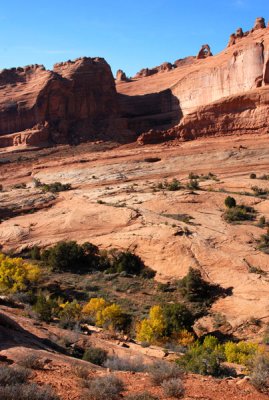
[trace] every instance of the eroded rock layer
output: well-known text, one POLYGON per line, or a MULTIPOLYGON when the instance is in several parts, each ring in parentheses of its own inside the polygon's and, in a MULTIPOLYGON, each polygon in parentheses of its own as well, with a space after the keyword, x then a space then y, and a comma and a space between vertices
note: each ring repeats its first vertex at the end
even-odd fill
POLYGON ((22 144, 37 145, 46 145, 50 143, 72 143, 99 137, 103 135, 114 135, 124 133, 124 123, 119 118, 119 109, 114 79, 109 66, 104 59, 98 58, 83 58, 64 63, 56 64, 53 71, 47 71, 43 66, 34 65, 23 68, 14 68, 10 70, 3 70, 0 75, 0 147, 22 144))

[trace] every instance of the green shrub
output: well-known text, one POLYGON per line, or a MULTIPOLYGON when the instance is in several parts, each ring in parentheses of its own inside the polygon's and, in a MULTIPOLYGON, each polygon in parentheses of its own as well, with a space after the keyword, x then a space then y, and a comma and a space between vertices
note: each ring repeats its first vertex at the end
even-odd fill
POLYGON ((199 374, 204 375, 220 376, 222 372, 221 366, 221 362, 224 358, 223 352, 220 346, 216 345, 218 342, 214 340, 210 339, 203 344, 197 342, 189 348, 187 352, 181 358, 176 361, 185 371, 199 374))
POLYGON ((120 273, 124 272, 131 275, 141 275, 147 278, 152 278, 155 276, 155 272, 146 266, 140 257, 128 251, 125 252, 112 250, 108 255, 110 262, 110 266, 106 272, 113 273, 120 273))
POLYGON ((189 310, 184 304, 177 303, 175 304, 166 304, 162 307, 163 311, 164 318, 165 324, 165 336, 170 337, 174 334, 184 329, 191 330, 194 322, 194 318, 192 314, 189 310))
POLYGON ((188 177, 190 181, 191 180, 199 179, 201 177, 199 175, 192 172, 190 172, 188 177))
POLYGON ((90 347, 86 349, 83 356, 83 360, 86 361, 90 362, 93 364, 101 366, 104 364, 107 359, 107 351, 97 347, 90 347))
POLYGON ((71 328, 80 320, 82 311, 82 308, 75 299, 71 302, 67 302, 61 305, 61 309, 58 313, 60 320, 60 326, 64 327, 65 328, 71 327, 71 328))
POLYGON ((236 201, 233 197, 229 196, 227 196, 224 202, 226 207, 228 208, 232 208, 236 207, 236 201))
POLYGON ((261 188, 257 186, 252 186, 251 189, 254 193, 255 196, 263 196, 268 194, 268 190, 266 189, 261 188))
POLYGON ((261 228, 265 227, 267 224, 265 216, 261 216, 258 221, 257 226, 259 226, 261 228))
POLYGON ((269 252, 269 228, 268 228, 266 233, 261 235, 257 242, 258 242, 258 249, 259 249, 264 252, 267 253, 269 252))
POLYGON ((211 285, 206 282, 202 277, 200 270, 190 267, 188 274, 184 278, 179 281, 180 290, 182 294, 188 301, 195 302, 203 302, 210 297, 211 285))
POLYGON ((228 208, 223 215, 225 220, 230 223, 233 222, 238 222, 248 220, 254 220, 256 212, 255 211, 252 207, 241 205, 236 206, 231 208, 228 208))
POLYGON ((191 190, 198 190, 200 188, 199 181, 196 179, 190 179, 188 183, 187 184, 187 188, 191 190))
POLYGON ((31 259, 35 260, 39 260, 41 259, 41 255, 40 248, 37 246, 33 246, 33 247, 30 251, 30 255, 31 259))
POLYGON ((38 318, 43 321, 46 322, 50 322, 54 316, 58 316, 60 309, 58 304, 55 300, 48 297, 48 298, 42 294, 41 294, 37 296, 36 302, 33 307, 33 309, 36 313, 38 318))
POLYGON ((72 189, 71 184, 63 184, 59 182, 55 182, 50 184, 46 184, 42 183, 39 182, 38 188, 39 186, 43 192, 50 192, 55 193, 63 191, 71 190, 72 189))
POLYGON ((179 181, 175 178, 171 181, 173 182, 168 183, 167 188, 170 191, 177 191, 181 189, 182 187, 179 181))
POLYGON ((99 252, 98 248, 92 244, 87 242, 81 245, 78 244, 74 241, 67 241, 65 242, 60 242, 54 246, 42 252, 41 258, 53 271, 74 272, 82 272, 86 270, 89 271, 94 269, 98 269, 99 257, 98 259, 99 252))

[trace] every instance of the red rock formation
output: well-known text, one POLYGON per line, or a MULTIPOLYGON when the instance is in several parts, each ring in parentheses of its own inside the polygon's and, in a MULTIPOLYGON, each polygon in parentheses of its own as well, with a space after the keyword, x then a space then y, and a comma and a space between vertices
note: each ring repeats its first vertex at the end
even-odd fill
POLYGON ((235 35, 237 39, 238 38, 242 38, 244 35, 242 28, 238 28, 235 35))
POLYGON ((260 17, 256 18, 255 24, 253 30, 263 29, 266 28, 265 19, 263 17, 260 17))
POLYGON ((0 146, 26 144, 36 145, 40 144, 77 142, 89 139, 93 139, 101 135, 119 135, 123 130, 123 122, 119 120, 119 110, 114 80, 109 66, 104 59, 98 58, 83 58, 64 63, 56 64, 53 71, 47 71, 43 66, 33 65, 22 68, 3 70, 0 74, 0 135, 1 139, 0 146))
POLYGON ((213 56, 213 54, 211 52, 210 46, 207 44, 204 45, 203 44, 197 56, 197 59, 205 59, 205 58, 213 56))
POLYGON ((116 82, 126 82, 130 81, 127 77, 125 73, 120 69, 119 69, 116 74, 116 82))
POLYGON ((150 68, 145 68, 139 71, 134 77, 134 79, 138 79, 144 77, 150 76, 156 74, 160 72, 166 72, 172 70, 174 66, 170 63, 168 62, 164 62, 159 66, 149 69, 150 68))

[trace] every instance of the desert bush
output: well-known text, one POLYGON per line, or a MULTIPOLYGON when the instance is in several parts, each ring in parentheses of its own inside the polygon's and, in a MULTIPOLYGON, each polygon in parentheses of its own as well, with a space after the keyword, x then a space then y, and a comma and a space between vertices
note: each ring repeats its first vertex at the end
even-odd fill
POLYGON ((254 193, 255 196, 261 196, 266 195, 268 194, 268 190, 266 189, 261 188, 257 186, 252 186, 251 189, 254 193))
POLYGON ((258 249, 266 253, 268 253, 269 249, 269 228, 268 228, 266 233, 261 235, 259 239, 257 240, 258 244, 258 249))
POLYGON ((106 272, 111 273, 120 273, 124 272, 131 275, 137 275, 135 276, 141 275, 147 278, 152 278, 155 276, 155 272, 146 266, 140 257, 128 251, 124 252, 113 250, 108 253, 110 265, 106 272))
POLYGON ((236 201, 233 197, 229 196, 227 196, 224 202, 226 207, 228 208, 232 208, 236 207, 236 201))
POLYGON ((73 364, 72 367, 72 372, 79 378, 84 380, 88 380, 87 379, 89 375, 89 369, 86 367, 82 365, 77 364, 73 364))
POLYGON ((163 312, 165 324, 165 333, 164 331, 165 336, 169 337, 173 335, 178 333, 183 330, 191 330, 194 321, 194 317, 187 307, 183 304, 179 303, 173 304, 165 304, 163 307, 163 312))
POLYGON ((86 349, 83 356, 83 360, 86 361, 90 362, 96 365, 102 366, 105 362, 107 359, 107 351, 97 347, 90 347, 86 349))
POLYGON ((181 377, 182 374, 182 370, 178 365, 174 363, 170 363, 159 360, 148 366, 148 369, 152 382, 157 385, 161 385, 163 381, 167 381, 167 380, 181 377))
POLYGON ((44 296, 43 294, 39 294, 36 299, 36 301, 34 305, 33 306, 33 310, 37 315, 38 319, 45 322, 50 322, 54 316, 58 316, 59 312, 60 312, 60 308, 56 300, 49 297, 44 296))
POLYGON ((97 325, 103 326, 104 328, 115 331, 122 331, 127 332, 131 324, 132 320, 130 315, 126 313, 123 312, 122 308, 118 305, 114 303, 113 303, 102 310, 99 316, 99 319, 96 320, 97 325))
POLYGON ((15 384, 11 386, 0 386, 0 399, 3 400, 56 400, 60 400, 59 398, 53 391, 49 386, 43 387, 39 387, 38 385, 31 383, 33 384, 25 384, 21 385, 19 384, 15 384))
POLYGON ((212 336, 207 336, 202 344, 197 342, 190 346, 187 351, 177 362, 185 371, 199 374, 204 375, 209 375, 218 376, 222 375, 221 362, 225 359, 222 348, 219 344, 217 339, 212 336))
POLYGON ((210 293, 211 285, 205 281, 202 277, 200 270, 191 267, 188 272, 186 276, 178 282, 180 290, 182 294, 188 301, 195 302, 204 302, 210 297, 210 293))
POLYGON ((0 386, 10 386, 18 384, 22 384, 25 383, 30 376, 32 372, 28 369, 21 367, 10 367, 5 365, 1 365, 0 368, 0 386))
POLYGON ((188 183, 187 184, 187 188, 191 190, 198 190, 200 188, 199 181, 196 179, 190 179, 188 183))
POLYGON ((142 392, 144 393, 131 394, 124 397, 124 399, 129 400, 159 400, 159 398, 155 396, 154 396, 148 392, 142 392))
POLYGON ((85 382, 88 390, 85 394, 84 399, 97 400, 117 400, 124 389, 124 385, 122 381, 114 375, 106 375, 108 376, 99 377, 89 381, 85 382))
POLYGON ((60 310, 58 314, 60 319, 60 325, 67 328, 67 327, 71 326, 72 327, 73 326, 80 320, 82 312, 82 308, 80 304, 75 300, 71 301, 73 302, 67 302, 59 305, 60 309, 60 310))
POLYGON ((163 389, 164 394, 168 397, 181 398, 184 396, 184 387, 181 379, 179 378, 174 378, 167 380, 163 381, 161 385, 163 389))
POLYGON ((257 344, 249 342, 244 342, 242 341, 238 343, 230 342, 225 343, 224 347, 224 351, 226 358, 228 362, 235 363, 247 366, 251 360, 258 353, 259 347, 257 344))
POLYGON ((29 353, 31 354, 27 354, 17 362, 17 364, 23 367, 30 369, 38 370, 43 369, 44 365, 44 362, 40 356, 34 353, 29 353))
POLYGON ((60 242, 54 246, 42 252, 41 256, 41 260, 49 266, 53 271, 66 272, 79 272, 90 271, 98 268, 99 264, 99 252, 98 247, 92 244, 87 242, 81 245, 78 244, 74 241, 68 241, 64 242, 60 242))
POLYGON ((255 219, 255 215, 256 213, 254 209, 252 207, 243 205, 238 205, 234 207, 228 208, 227 209, 223 215, 224 219, 229 223, 234 222, 238 222, 247 220, 251 220, 255 219))
POLYGON ((30 255, 31 259, 36 260, 40 260, 41 258, 41 252, 39 247, 37 246, 33 246, 30 251, 30 255))
POLYGON ((258 355, 253 361, 252 365, 250 378, 251 382, 258 390, 263 391, 268 391, 269 389, 269 359, 268 355, 258 355))
POLYGON ((72 188, 71 184, 67 183, 68 184, 63 184, 60 182, 56 182, 49 184, 47 184, 39 182, 38 188, 39 186, 43 192, 48 192, 57 193, 63 191, 71 190, 72 188))
POLYGON ((249 177, 251 178, 249 179, 256 179, 256 177, 257 177, 255 173, 251 173, 249 177))
POLYGON ((30 287, 38 281, 40 274, 40 270, 38 266, 26 262, 21 258, 12 258, 0 253, 0 290, 4 292, 9 292, 13 293, 19 291, 24 291, 30 287))
POLYGON ((264 180, 269 180, 269 175, 265 174, 262 175, 262 177, 261 175, 259 179, 264 180))
POLYGON ((168 182, 167 189, 167 190, 172 191, 176 191, 181 189, 182 187, 181 183, 175 178, 169 183, 168 182))
POLYGON ((266 220, 265 216, 261 216, 258 221, 257 226, 259 226, 261 228, 265 227, 267 223, 266 220))
POLYGON ((117 356, 111 356, 113 357, 108 357, 108 358, 105 362, 104 366, 112 370, 119 371, 145 372, 146 367, 141 357, 125 358, 121 358, 117 356))

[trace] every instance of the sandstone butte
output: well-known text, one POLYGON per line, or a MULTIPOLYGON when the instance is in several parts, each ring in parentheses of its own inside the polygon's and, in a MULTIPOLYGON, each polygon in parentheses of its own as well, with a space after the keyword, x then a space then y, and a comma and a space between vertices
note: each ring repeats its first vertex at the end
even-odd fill
POLYGON ((268 131, 269 37, 269 30, 263 18, 257 18, 253 29, 245 34, 240 27, 231 37, 227 48, 213 57, 209 45, 203 45, 197 56, 175 61, 173 64, 166 62, 155 68, 141 70, 134 78, 128 79, 123 71, 119 70, 117 74, 116 85, 109 66, 103 58, 82 58, 72 61, 56 64, 51 72, 40 65, 32 65, 22 68, 15 68, 0 71, 0 148, 20 145, 45 146, 62 143, 79 143, 87 140, 108 139, 124 142, 133 140, 143 133, 139 143, 156 142, 177 137, 184 140, 188 140, 203 136, 237 133, 242 134, 249 132, 263 133, 268 131))

